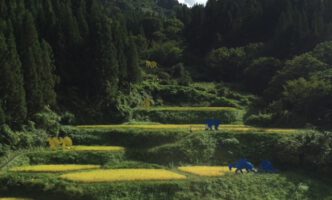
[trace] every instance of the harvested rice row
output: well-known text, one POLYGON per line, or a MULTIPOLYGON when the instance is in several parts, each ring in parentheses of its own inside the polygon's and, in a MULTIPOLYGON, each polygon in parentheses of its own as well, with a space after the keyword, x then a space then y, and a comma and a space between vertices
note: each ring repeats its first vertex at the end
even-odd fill
POLYGON ((229 168, 225 166, 187 166, 185 167, 179 167, 178 169, 181 171, 189 173, 196 175, 202 176, 213 177, 218 176, 222 176, 230 172, 229 168))
POLYGON ((156 181, 171 180, 181 180, 186 179, 186 176, 175 173, 171 171, 160 169, 113 169, 111 170, 97 170, 85 172, 81 172, 65 174, 60 176, 63 179, 80 182, 87 183, 113 182, 126 181, 142 181, 147 180, 152 181, 152 180, 156 181))
POLYGON ((23 172, 42 173, 53 173, 71 171, 82 170, 99 169, 100 167, 100 165, 35 165, 31 166, 25 166, 17 167, 10 169, 10 171, 15 172, 23 172))
POLYGON ((65 150, 72 151, 96 151, 101 152, 105 151, 110 152, 124 152, 125 150, 125 148, 124 147, 116 146, 73 146, 68 149, 65 150))

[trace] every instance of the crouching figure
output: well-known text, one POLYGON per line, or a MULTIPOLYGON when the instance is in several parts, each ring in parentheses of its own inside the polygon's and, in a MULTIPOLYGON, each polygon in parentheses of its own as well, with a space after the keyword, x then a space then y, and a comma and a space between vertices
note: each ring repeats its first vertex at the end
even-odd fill
POLYGON ((256 172, 256 171, 253 164, 246 159, 242 159, 238 161, 233 164, 229 164, 229 169, 231 172, 232 168, 236 168, 236 171, 234 172, 238 173, 240 171, 242 174, 244 169, 245 170, 249 173, 250 172, 256 172))

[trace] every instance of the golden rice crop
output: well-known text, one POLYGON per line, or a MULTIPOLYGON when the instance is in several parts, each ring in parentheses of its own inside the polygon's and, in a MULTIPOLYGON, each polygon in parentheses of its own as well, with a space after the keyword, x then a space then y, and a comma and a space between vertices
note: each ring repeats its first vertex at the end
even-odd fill
POLYGON ((72 173, 61 175, 62 179, 81 182, 86 183, 109 182, 129 181, 133 181, 156 180, 182 180, 187 178, 183 175, 178 174, 171 171, 166 170, 162 169, 111 169, 109 170, 97 170, 85 172, 72 173))
POLYGON ((125 151, 125 149, 124 147, 116 146, 71 146, 73 147, 69 147, 71 148, 66 150, 73 151, 99 151, 116 152, 121 152, 125 151))
POLYGON ((179 167, 178 169, 181 171, 186 172, 197 175, 202 176, 207 176, 212 177, 217 176, 221 176, 225 174, 230 172, 228 167, 224 166, 187 166, 185 167, 179 167))
POLYGON ((9 197, 3 197, 5 198, 0 198, 0 200, 33 200, 31 199, 25 198, 21 198, 9 197))
POLYGON ((101 167, 98 165, 35 165, 31 166, 25 166, 17 167, 10 169, 10 171, 15 172, 32 172, 39 173, 37 172, 43 173, 41 172, 48 173, 46 172, 52 173, 70 171, 81 170, 94 169, 98 169, 101 167))

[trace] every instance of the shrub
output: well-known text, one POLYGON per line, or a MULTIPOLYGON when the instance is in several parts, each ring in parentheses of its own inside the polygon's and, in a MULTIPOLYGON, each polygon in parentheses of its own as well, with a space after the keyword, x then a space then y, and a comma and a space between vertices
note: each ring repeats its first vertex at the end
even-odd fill
POLYGON ((45 164, 61 164, 65 163, 70 164, 74 164, 78 163, 83 164, 94 164, 103 165, 107 163, 110 164, 119 163, 117 162, 123 161, 124 157, 124 153, 122 152, 115 153, 103 152, 92 152, 84 151, 86 152, 66 151, 58 151, 54 152, 48 151, 45 151, 41 152, 35 152, 29 153, 26 155, 29 159, 30 160, 30 164, 34 165, 45 164))
POLYGON ((15 147, 19 142, 19 135, 13 131, 12 131, 8 125, 2 125, 0 128, 0 143, 6 145, 15 147))
POLYGON ((0 127, 0 150, 4 151, 5 149, 9 149, 16 150, 22 148, 29 148, 37 146, 45 146, 46 144, 47 138, 47 134, 42 130, 31 130, 15 131, 11 130, 9 126, 5 125, 4 125, 0 127))
POLYGON ((243 112, 241 110, 233 108, 211 107, 159 107, 161 108, 141 109, 136 109, 134 113, 134 118, 138 120, 145 120, 162 123, 187 124, 205 124, 207 119, 220 119, 222 122, 222 124, 236 123, 242 121, 242 116, 243 112))
POLYGON ((50 109, 48 106, 45 106, 43 110, 39 113, 35 114, 34 119, 35 123, 36 121, 37 128, 45 130, 46 132, 52 136, 53 136, 57 137, 60 131, 60 123, 61 117, 50 109))
POLYGON ((245 120, 245 124, 257 126, 262 127, 268 127, 272 125, 273 123, 272 118, 272 114, 259 114, 257 115, 251 115, 245 120))
POLYGON ((75 123, 75 116, 74 114, 69 112, 64 112, 66 113, 63 113, 61 117, 61 121, 60 121, 62 125, 71 125, 75 123))

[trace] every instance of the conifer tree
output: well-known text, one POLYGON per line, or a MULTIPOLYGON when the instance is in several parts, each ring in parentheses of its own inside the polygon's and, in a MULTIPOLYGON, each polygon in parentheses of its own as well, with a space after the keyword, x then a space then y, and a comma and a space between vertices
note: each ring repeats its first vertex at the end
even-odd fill
POLYGON ((41 89, 43 96, 43 104, 46 105, 54 106, 56 103, 56 95, 55 88, 57 81, 58 78, 55 74, 55 68, 53 58, 52 50, 49 44, 44 40, 43 40, 41 44, 41 51, 42 49, 41 56, 41 68, 40 73, 41 83, 41 89))
POLYGON ((25 15, 25 17, 22 30, 23 30, 21 37, 23 38, 21 46, 21 51, 22 63, 24 74, 24 79, 26 95, 27 100, 28 114, 33 114, 39 111, 43 108, 43 104, 41 86, 39 74, 40 67, 38 65, 40 62, 39 56, 41 52, 40 46, 38 38, 38 34, 35 26, 33 17, 28 11, 25 15))
POLYGON ((0 68, 0 95, 2 98, 2 108, 6 115, 6 121, 10 124, 15 126, 19 125, 25 121, 27 112, 26 108, 25 95, 23 84, 23 76, 21 70, 21 64, 16 48, 15 40, 14 36, 12 32, 12 26, 10 20, 6 25, 5 35, 3 34, 0 35, 0 44, 1 48, 0 51, 0 55, 6 55, 1 63, 0 68), (8 38, 7 40, 4 38, 8 38))
POLYGON ((6 83, 8 87, 7 90, 8 95, 6 101, 5 110, 10 119, 9 123, 13 125, 18 125, 24 122, 27 116, 26 99, 24 88, 22 68, 21 62, 18 55, 16 47, 14 35, 10 33, 7 44, 9 53, 7 65, 9 67, 7 76, 6 77, 6 83))
POLYGON ((136 83, 140 81, 141 79, 141 71, 139 67, 139 57, 138 55, 136 46, 133 40, 131 39, 129 42, 127 49, 128 49, 127 55, 128 65, 127 63, 128 71, 128 82, 131 83, 136 83))

